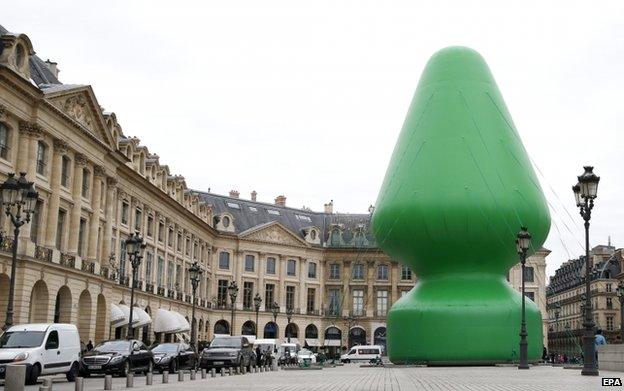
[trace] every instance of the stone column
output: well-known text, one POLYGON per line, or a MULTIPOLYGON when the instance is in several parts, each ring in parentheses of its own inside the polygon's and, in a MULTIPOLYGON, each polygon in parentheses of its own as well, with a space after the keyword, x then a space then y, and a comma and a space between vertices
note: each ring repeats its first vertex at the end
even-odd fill
POLYGON ((62 171, 62 166, 63 156, 68 152, 68 144, 59 139, 55 139, 53 144, 54 148, 51 171, 50 182, 51 192, 48 205, 48 212, 45 230, 45 246, 49 248, 54 248, 56 243, 58 217, 60 202, 60 186, 62 171))
POLYGON ((263 311, 267 308, 267 304, 271 303, 266 303, 265 288, 264 278, 266 269, 266 263, 265 265, 267 254, 265 253, 258 253, 258 261, 257 265, 258 269, 258 282, 257 291, 263 299, 260 310, 263 311))
POLYGON ((300 313, 305 314, 307 309, 306 301, 307 293, 306 285, 308 260, 305 258, 300 258, 299 279, 299 298, 298 305, 300 309, 300 313))
MULTIPOLYGON (((17 170, 16 177, 19 178, 19 173, 25 172, 28 181, 34 182, 36 177, 36 164, 37 142, 42 135, 42 131, 40 126, 33 122, 29 122, 21 121, 19 124, 19 138, 17 162, 17 170)), ((19 236, 23 239, 30 240, 30 228, 31 224, 27 223, 21 227, 19 236)))
POLYGON ((101 202, 102 180, 105 175, 105 171, 102 166, 96 165, 93 170, 93 186, 91 202, 92 212, 89 229, 88 245, 87 260, 94 261, 99 258, 99 254, 97 252, 99 236, 100 212, 101 202))
MULTIPOLYGON (((245 254, 239 250, 234 250, 234 264, 232 265, 233 277, 239 289, 236 306, 236 310, 242 310, 243 306, 242 304, 243 300, 243 284, 242 279, 244 260, 245 254)), ((237 326, 243 326, 241 324, 237 326)))
POLYGON ((391 293, 391 298, 388 304, 388 309, 397 301, 399 297, 398 286, 399 277, 398 268, 398 262, 394 261, 391 261, 390 266, 390 271, 391 293))
POLYGON ((68 249, 67 249, 69 254, 76 255, 78 252, 78 243, 82 202, 82 191, 83 169, 87 164, 87 160, 84 155, 77 153, 75 156, 73 188, 72 190, 73 206, 70 216, 68 249))
POLYGON ((282 257, 278 256, 276 260, 276 264, 278 265, 279 269, 279 283, 276 287, 275 291, 276 299, 280 307, 280 312, 286 312, 286 291, 285 278, 287 267, 287 258, 282 257))
POLYGON ((343 263, 342 272, 341 276, 343 284, 343 288, 342 311, 342 316, 348 316, 353 307, 352 305, 352 301, 349 282, 350 282, 350 267, 351 261, 345 260, 343 263))
POLYGON ((118 181, 114 178, 110 177, 107 178, 106 201, 106 207, 105 214, 106 218, 104 228, 104 241, 102 246, 103 250, 103 259, 105 264, 108 265, 110 254, 115 250, 111 248, 113 220, 115 220, 114 216, 115 204, 118 200, 115 196, 115 189, 118 181))
POLYGON ((366 297, 371 299, 367 301, 366 306, 367 316, 375 316, 374 312, 375 310, 375 304, 376 298, 373 284, 374 280, 375 262, 370 260, 366 262, 366 272, 367 292, 366 297))

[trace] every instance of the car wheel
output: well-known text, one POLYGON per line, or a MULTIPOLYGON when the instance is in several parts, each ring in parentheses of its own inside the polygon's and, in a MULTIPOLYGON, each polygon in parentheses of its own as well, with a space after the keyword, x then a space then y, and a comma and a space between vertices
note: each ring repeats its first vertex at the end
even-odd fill
POLYGON ((66 374, 66 378, 68 382, 74 382, 79 372, 78 364, 75 361, 70 368, 70 369, 66 374))
POLYGON ((26 384, 29 385, 35 385, 39 376, 41 372, 40 364, 36 363, 31 368, 31 370, 26 379, 26 384))
POLYGON ((130 371, 130 365, 129 361, 125 361, 122 367, 120 374, 121 377, 126 377, 130 371))

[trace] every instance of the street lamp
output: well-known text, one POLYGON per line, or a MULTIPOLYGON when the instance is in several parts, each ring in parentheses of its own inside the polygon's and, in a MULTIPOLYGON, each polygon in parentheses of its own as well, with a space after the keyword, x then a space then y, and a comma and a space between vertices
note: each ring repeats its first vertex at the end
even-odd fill
POLYGON ((591 214, 594 204, 594 200, 597 196, 597 189, 600 178, 594 174, 592 166, 585 166, 583 175, 578 176, 578 184, 572 187, 575 198, 576 204, 584 221, 585 233, 585 290, 586 292, 585 317, 583 325, 585 329, 583 340, 583 348, 584 363, 581 375, 598 376, 599 372, 596 365, 595 342, 595 326, 592 315, 591 298, 591 263, 589 255, 589 231, 591 214))
POLYGON ((256 325, 255 329, 256 333, 256 338, 258 338, 258 318, 260 307, 262 302, 262 298, 260 296, 257 292, 253 300, 256 314, 256 325))
POLYGON ((287 321, 287 332, 288 330, 287 337, 287 342, 290 343, 291 333, 291 328, 289 327, 293 314, 293 310, 292 306, 288 306, 286 311, 287 321))
POLYGON ((196 320, 195 316, 196 296, 196 291, 201 278, 203 272, 200 267, 197 261, 194 261, 191 265, 188 270, 192 288, 192 316, 191 343, 194 351, 197 352, 196 343, 196 320))
POLYGON ((624 282, 620 281, 616 289, 616 293, 620 303, 620 328, 621 340, 623 344, 624 342, 624 282))
POLYGON ((234 324, 235 308, 235 304, 238 292, 238 287, 235 281, 232 281, 228 287, 228 290, 231 301, 231 321, 230 325, 231 333, 230 335, 234 336, 234 324))
POLYGON ((529 369, 527 353, 528 344, 527 340, 526 321, 526 315, 525 302, 526 298, 525 293, 525 268, 527 252, 531 243, 531 236, 526 227, 521 227, 520 231, 517 235, 516 243, 517 251, 520 257, 522 274, 521 283, 522 303, 521 312, 520 349, 520 359, 518 369, 529 369))
POLYGON ((0 185, 0 190, 2 198, 2 205, 6 207, 5 214, 9 216, 14 227, 14 234, 12 252, 12 261, 10 282, 5 323, 3 329, 6 330, 13 325, 13 307, 16 273, 16 268, 18 241, 20 227, 29 222, 32 214, 34 214, 34 209, 38 199, 38 195, 33 182, 28 182, 25 176, 27 174, 21 171, 19 179, 15 179, 15 173, 9 173, 6 181, 0 185))
POLYGON ((279 337, 278 333, 278 329, 276 320, 279 313, 280 308, 277 302, 273 302, 272 307, 272 313, 274 321, 275 329, 275 338, 278 339, 279 337))
POLYGON ((146 245, 138 232, 135 234, 131 234, 128 239, 125 240, 125 246, 126 252, 130 260, 132 268, 131 296, 130 301, 130 309, 128 326, 127 339, 130 339, 134 338, 134 330, 132 326, 133 318, 134 292, 135 287, 137 270, 143 257, 143 252, 146 246, 146 245))

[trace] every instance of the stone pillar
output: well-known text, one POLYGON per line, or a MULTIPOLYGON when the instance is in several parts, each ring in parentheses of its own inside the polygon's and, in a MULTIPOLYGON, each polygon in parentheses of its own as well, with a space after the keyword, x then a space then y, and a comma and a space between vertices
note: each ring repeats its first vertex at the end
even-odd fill
MULTIPOLYGON (((242 304, 243 300, 243 286, 242 277, 244 265, 244 259, 245 255, 242 251, 236 250, 234 252, 234 264, 232 268, 233 272, 233 276, 239 289, 236 305, 236 310, 242 310, 243 306, 242 304)), ((238 323, 234 326, 243 326, 237 322, 238 323)))
POLYGON ((101 202, 102 180, 105 175, 105 171, 103 167, 95 165, 94 168, 92 198, 91 204, 92 212, 89 229, 87 260, 94 261, 100 258, 98 253, 97 255, 97 245, 99 238, 100 210, 101 202))
POLYGON ((398 288, 399 274, 399 269, 398 262, 394 261, 391 261, 390 266, 390 277, 389 275, 391 286, 391 298, 388 304, 388 311, 393 304, 398 300, 399 296, 398 288))
POLYGON ((68 145, 63 141, 55 138, 53 145, 54 147, 50 179, 50 183, 51 191, 48 206, 48 212, 45 230, 45 246, 49 248, 54 248, 56 243, 58 217, 60 201, 60 185, 61 181, 63 156, 68 152, 68 145))
POLYGON ((300 309, 300 314, 305 314, 307 309, 306 301, 307 293, 306 285, 307 273, 307 268, 308 266, 307 259, 301 258, 300 262, 299 273, 299 296, 298 305, 300 309))
MULTIPOLYGON (((263 301, 260 309, 261 311, 265 310, 270 303, 266 302, 264 277, 266 270, 266 261, 267 253, 258 253, 258 261, 257 265, 258 269, 258 284, 257 291, 263 299, 263 301)), ((257 324, 256 327, 260 327, 257 324)))
MULTIPOLYGON (((34 182, 36 177, 36 164, 37 142, 42 133, 41 127, 33 122, 29 122, 21 121, 19 124, 19 139, 17 161, 17 170, 16 177, 19 177, 19 172, 25 172, 28 181, 34 182)), ((19 236, 23 239, 30 240, 30 228, 31 224, 27 223, 21 227, 19 236)))
POLYGON ((375 316, 375 302, 376 298, 373 284, 374 282, 374 273, 375 267, 374 269, 375 261, 367 261, 365 266, 366 268, 366 276, 367 290, 366 297, 370 299, 366 303, 366 311, 368 316, 375 316))
POLYGON ((280 312, 286 312, 286 291, 285 278, 287 267, 287 260, 279 255, 276 260, 276 264, 277 264, 279 268, 278 273, 279 271, 279 284, 275 288, 276 301, 278 302, 280 308, 280 312))
POLYGON ((68 253, 75 255, 78 253, 78 244, 80 221, 82 205, 82 191, 83 169, 87 163, 86 157, 82 154, 76 153, 74 160, 75 160, 74 169, 74 176, 72 192, 72 196, 74 204, 70 215, 69 223, 68 253))
POLYGON ((102 246, 103 250, 103 259, 108 266, 109 258, 110 254, 115 250, 111 248, 113 220, 115 220, 114 216, 115 204, 117 202, 117 198, 115 196, 115 189, 118 181, 114 178, 107 178, 106 202, 106 206, 105 215, 106 217, 104 229, 104 241, 102 246))

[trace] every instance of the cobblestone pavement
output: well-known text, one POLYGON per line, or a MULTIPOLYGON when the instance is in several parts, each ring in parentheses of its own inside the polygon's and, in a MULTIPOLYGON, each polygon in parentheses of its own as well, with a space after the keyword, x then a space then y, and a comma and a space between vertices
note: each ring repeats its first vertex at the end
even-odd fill
MULTIPOLYGON (((427 368, 363 368, 355 364, 348 364, 342 367, 328 368, 321 370, 281 370, 277 372, 256 373, 212 378, 208 377, 203 380, 198 372, 197 380, 190 381, 188 372, 183 383, 177 382, 178 375, 170 375, 169 384, 161 384, 162 375, 154 375, 154 384, 146 388, 144 376, 136 376, 134 380, 134 389, 160 391, 166 390, 175 391, 213 390, 295 391, 301 390, 322 391, 366 391, 387 390, 391 391, 410 390, 455 390, 501 391, 552 390, 578 391, 602 389, 601 377, 617 377, 624 378, 624 373, 603 371, 599 377, 585 377, 580 375, 580 371, 547 366, 532 367, 529 371, 520 371, 513 367, 449 367, 427 368)), ((102 390, 104 381, 102 377, 85 379, 84 390, 102 390)), ((74 384, 59 378, 54 380, 53 391, 74 391, 74 384)), ((113 390, 125 389, 125 378, 113 378, 113 390)), ((37 391, 39 386, 28 386, 26 391, 37 391)))

